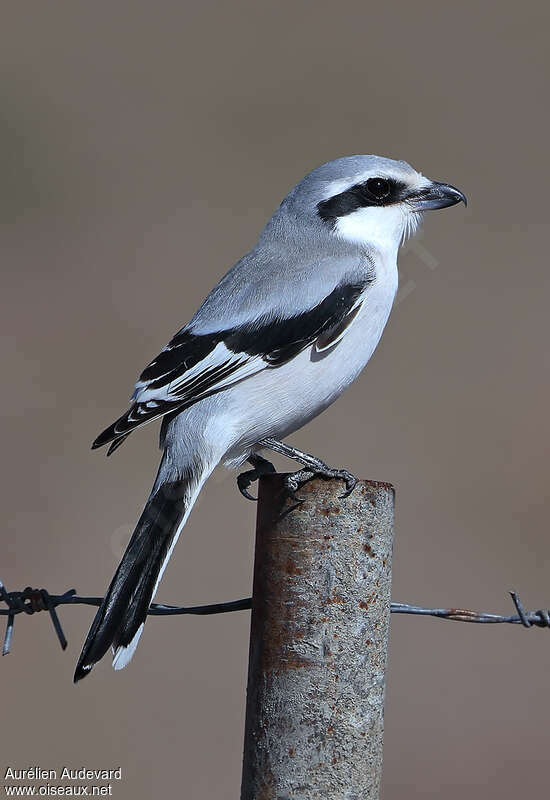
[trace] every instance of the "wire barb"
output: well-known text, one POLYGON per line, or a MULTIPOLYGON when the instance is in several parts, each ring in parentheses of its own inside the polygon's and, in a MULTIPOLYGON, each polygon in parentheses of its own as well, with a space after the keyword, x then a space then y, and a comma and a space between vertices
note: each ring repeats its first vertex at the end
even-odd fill
POLYGON ((0 615, 7 615, 8 619, 2 649, 2 656, 10 653, 14 629, 15 616, 20 613, 33 614, 44 610, 48 611, 61 648, 65 651, 68 643, 56 611, 56 606, 72 602, 71 598, 76 595, 76 590, 70 589, 62 595, 52 596, 44 589, 34 589, 29 586, 22 591, 7 592, 2 581, 0 579, 0 597, 7 605, 7 610, 0 610, 0 615))
MULTIPOLYGON (((13 636, 15 615, 22 613, 32 614, 42 611, 48 611, 56 634, 62 649, 66 650, 67 640, 56 612, 57 605, 81 605, 100 606, 103 598, 76 595, 76 589, 71 589, 60 595, 54 595, 43 589, 34 589, 27 587, 22 591, 8 592, 0 579, 0 599, 7 605, 7 609, 0 609, 0 616, 7 616, 7 624, 3 643, 2 654, 7 655, 10 651, 13 636)), ((391 602, 391 613, 430 616, 453 621, 492 624, 499 623, 520 624, 524 627, 550 628, 550 608, 526 612, 517 592, 510 592, 516 611, 516 615, 501 615, 458 608, 428 608, 395 602, 391 602)), ((252 598, 244 598, 240 600, 188 607, 152 603, 147 613, 151 616, 210 615, 252 609, 252 598)))
POLYGON ((520 619, 523 626, 528 628, 532 626, 532 622, 528 619, 522 604, 518 595, 516 592, 510 592, 511 597, 518 613, 520 619))

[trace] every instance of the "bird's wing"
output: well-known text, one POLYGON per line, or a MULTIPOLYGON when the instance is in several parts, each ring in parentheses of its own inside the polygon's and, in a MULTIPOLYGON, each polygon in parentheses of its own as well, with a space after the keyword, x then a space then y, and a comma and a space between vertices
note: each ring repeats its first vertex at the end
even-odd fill
POLYGON ((109 452, 113 451, 135 428, 175 410, 187 407, 201 399, 266 368, 274 368, 287 362, 308 346, 314 345, 319 352, 329 349, 338 343, 357 314, 369 280, 341 282, 320 302, 308 309, 290 316, 272 313, 233 328, 206 333, 194 333, 191 324, 180 331, 142 373, 137 384, 130 409, 100 435, 93 443, 93 448, 112 442, 109 452))

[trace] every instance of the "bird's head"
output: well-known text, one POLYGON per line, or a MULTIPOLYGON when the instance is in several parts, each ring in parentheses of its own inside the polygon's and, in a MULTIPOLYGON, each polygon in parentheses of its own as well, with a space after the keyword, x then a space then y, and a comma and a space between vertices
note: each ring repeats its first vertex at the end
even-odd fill
POLYGON ((396 251, 402 241, 415 232, 426 210, 445 208, 462 201, 466 204, 466 197, 461 191, 449 184, 427 179, 405 162, 369 155, 359 155, 341 158, 318 167, 301 181, 287 198, 294 210, 314 216, 335 236, 356 244, 367 246, 383 252, 396 251))

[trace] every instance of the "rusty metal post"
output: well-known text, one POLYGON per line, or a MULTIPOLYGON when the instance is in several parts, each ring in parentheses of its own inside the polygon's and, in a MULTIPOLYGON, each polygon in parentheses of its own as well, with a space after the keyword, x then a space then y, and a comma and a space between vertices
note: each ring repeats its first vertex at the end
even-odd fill
POLYGON ((259 491, 242 787, 241 800, 374 800, 378 798, 382 763, 384 690, 390 613, 391 564, 395 491, 390 484, 362 480, 348 499, 340 499, 342 481, 314 479, 299 490, 305 501, 298 506, 282 492, 282 474, 262 476, 259 491))

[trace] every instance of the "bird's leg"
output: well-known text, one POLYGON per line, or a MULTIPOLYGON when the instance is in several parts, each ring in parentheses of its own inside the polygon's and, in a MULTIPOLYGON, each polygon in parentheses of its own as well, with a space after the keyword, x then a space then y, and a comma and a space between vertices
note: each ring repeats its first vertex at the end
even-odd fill
POLYGON ((331 468, 322 460, 273 438, 267 438, 258 443, 263 446, 296 461, 303 465, 303 469, 289 475, 285 480, 285 487, 294 499, 299 500, 295 494, 299 487, 312 478, 316 476, 327 478, 339 478, 344 481, 346 488, 341 497, 344 498, 350 495, 357 483, 357 478, 347 470, 331 468))
POLYGON ((255 502, 257 498, 253 497, 248 491, 248 489, 254 481, 258 480, 262 475, 276 472, 273 464, 258 454, 251 454, 247 460, 252 465, 253 469, 240 473, 237 477, 237 483, 239 490, 244 497, 255 502))

